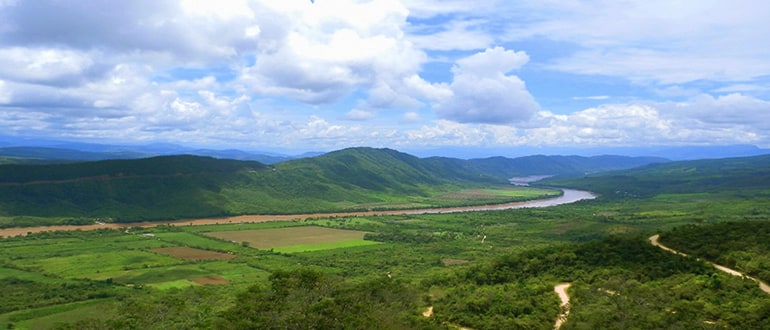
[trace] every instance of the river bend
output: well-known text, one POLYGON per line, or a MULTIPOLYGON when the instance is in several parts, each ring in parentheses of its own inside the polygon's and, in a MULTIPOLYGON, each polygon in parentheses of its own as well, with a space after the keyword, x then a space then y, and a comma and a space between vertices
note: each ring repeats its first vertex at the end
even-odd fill
POLYGON ((578 201, 597 198, 592 192, 570 189, 561 189, 563 194, 557 197, 537 200, 489 205, 461 207, 396 210, 353 212, 321 213, 281 215, 245 215, 217 218, 206 218, 183 220, 124 223, 100 223, 88 225, 71 225, 28 227, 19 227, 0 229, 0 237, 9 237, 47 231, 63 231, 109 229, 118 229, 128 227, 154 227, 160 225, 201 225, 279 221, 291 221, 318 218, 346 217, 388 215, 429 214, 470 212, 547 207, 573 203, 578 201))

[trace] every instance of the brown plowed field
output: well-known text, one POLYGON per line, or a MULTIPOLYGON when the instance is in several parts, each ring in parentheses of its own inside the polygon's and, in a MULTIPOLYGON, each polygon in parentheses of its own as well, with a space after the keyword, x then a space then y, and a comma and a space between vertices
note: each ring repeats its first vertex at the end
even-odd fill
POLYGON ((228 280, 223 278, 219 276, 209 276, 207 277, 193 279, 194 282, 198 284, 205 285, 219 285, 228 284, 229 282, 228 280))

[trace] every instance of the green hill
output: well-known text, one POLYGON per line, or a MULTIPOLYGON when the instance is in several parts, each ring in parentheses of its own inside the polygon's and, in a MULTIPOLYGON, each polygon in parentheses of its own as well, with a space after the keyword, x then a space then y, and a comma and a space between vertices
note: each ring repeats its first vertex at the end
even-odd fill
MULTIPOLYGON (((481 160, 463 160, 447 158, 422 159, 390 149, 350 148, 315 157, 292 160, 270 166, 254 161, 240 161, 187 155, 43 165, 0 165, 0 226, 25 225, 40 225, 40 219, 26 217, 59 218, 58 223, 88 223, 98 218, 127 222, 250 214, 279 214, 348 211, 365 209, 452 206, 484 201, 440 199, 442 195, 475 188, 507 186, 507 179, 514 175, 539 174, 572 174, 648 163, 651 159, 563 157, 538 156, 521 159, 492 158, 481 160)), ((485 202, 512 201, 510 196, 491 199, 485 202)))
POLYGON ((207 215, 221 215, 227 213, 218 194, 223 187, 231 185, 250 173, 267 170, 266 166, 257 162, 246 162, 190 156, 175 156, 130 160, 116 160, 52 165, 0 165, 0 212, 5 216, 76 217, 67 221, 74 223, 89 221, 78 217, 112 218, 121 221, 135 221, 151 219, 171 219, 179 217, 197 217, 207 215))
POLYGON ((424 160, 433 168, 440 169, 449 175, 460 176, 470 174, 478 178, 488 177, 509 179, 515 177, 523 177, 535 175, 548 175, 560 177, 567 177, 582 176, 588 173, 592 173, 633 168, 654 163, 666 163, 667 159, 655 157, 600 156, 585 157, 581 156, 555 156, 535 155, 516 158, 496 157, 466 160, 441 157, 432 157, 424 160))
POLYGON ((672 162, 661 164, 653 164, 629 170, 609 172, 590 175, 578 180, 548 180, 549 184, 555 184, 582 188, 603 194, 607 197, 646 197, 660 194, 699 193, 719 193, 727 191, 747 195, 770 194, 770 154, 761 156, 672 162))
POLYGON ((245 170, 264 170, 267 166, 254 161, 246 161, 224 160, 198 156, 183 155, 146 158, 133 160, 105 160, 101 161, 60 164, 32 165, 8 165, 0 167, 0 184, 24 183, 28 184, 37 181, 83 181, 101 179, 110 179, 132 177, 165 176, 220 173, 227 173, 245 170))
POLYGON ((63 164, 33 165, 0 165, 0 216, 13 219, 4 225, 23 223, 20 216, 43 217, 68 217, 66 223, 86 223, 95 218, 105 218, 121 222, 249 214, 278 214, 348 210, 362 204, 376 205, 391 202, 406 202, 411 198, 425 198, 443 193, 490 184, 502 184, 506 181, 499 178, 471 181, 473 175, 447 176, 443 173, 432 171, 426 163, 416 157, 388 149, 354 148, 330 153, 322 156, 285 162, 271 167, 252 161, 225 160, 198 156, 167 156, 133 160, 116 160, 63 164))

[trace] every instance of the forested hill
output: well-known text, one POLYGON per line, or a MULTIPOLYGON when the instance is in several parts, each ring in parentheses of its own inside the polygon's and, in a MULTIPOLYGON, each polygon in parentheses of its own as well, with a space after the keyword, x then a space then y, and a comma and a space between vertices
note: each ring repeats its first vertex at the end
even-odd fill
POLYGON ((746 195, 765 194, 770 193, 770 155, 761 156, 672 162, 661 164, 653 164, 628 170, 608 172, 585 176, 584 178, 568 180, 548 180, 549 184, 555 184, 586 189, 608 196, 627 197, 625 196, 646 197, 659 194, 684 193, 718 193, 728 191, 746 195))
POLYGON ((358 148, 349 148, 310 158, 299 159, 277 164, 275 166, 277 170, 298 172, 306 179, 323 182, 334 182, 347 187, 353 186, 377 191, 388 190, 410 190, 420 185, 434 185, 467 181, 469 182, 504 183, 506 178, 484 175, 472 169, 450 165, 442 167, 411 155, 390 149, 358 148))
POLYGON ((253 161, 243 161, 194 156, 167 156, 130 160, 110 160, 63 164, 31 165, 0 165, 0 226, 19 225, 20 216, 45 217, 73 217, 67 221, 76 223, 92 221, 96 217, 128 222, 135 221, 220 216, 242 214, 272 214, 328 212, 376 207, 385 203, 403 204, 409 207, 437 206, 434 201, 427 204, 424 199, 450 192, 493 184, 507 185, 507 179, 514 175, 579 173, 631 166, 651 161, 646 159, 562 157, 531 157, 530 161, 499 158, 479 160, 462 160, 446 158, 421 159, 392 149, 350 148, 311 158, 297 159, 269 166, 253 161))
POLYGON ((14 164, 0 166, 0 184, 25 183, 47 181, 89 180, 93 178, 108 179, 132 177, 149 177, 198 174, 203 175, 214 173, 230 173, 240 171, 253 171, 267 169, 265 165, 255 161, 247 161, 225 160, 199 156, 181 155, 179 156, 162 156, 142 159, 120 160, 107 160, 87 162, 60 164, 32 165, 22 165, 14 164))
POLYGON ((106 218, 121 222, 250 214, 277 214, 342 211, 356 209, 357 205, 377 205, 383 203, 406 203, 412 200, 454 191, 493 184, 506 184, 505 179, 480 175, 467 169, 454 168, 452 172, 432 169, 429 163, 410 155, 387 149, 353 148, 330 153, 318 157, 294 160, 269 166, 253 161, 242 161, 193 156, 165 156, 134 160, 115 160, 62 164, 34 165, 0 165, 0 226, 39 225, 34 218, 70 217, 66 223, 89 223, 95 218, 106 218))

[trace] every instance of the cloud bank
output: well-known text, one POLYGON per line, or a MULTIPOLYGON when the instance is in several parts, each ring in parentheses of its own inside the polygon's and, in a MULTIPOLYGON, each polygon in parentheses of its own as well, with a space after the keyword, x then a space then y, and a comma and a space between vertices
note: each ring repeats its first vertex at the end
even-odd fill
POLYGON ((360 145, 411 147, 462 146, 594 146, 755 144, 770 148, 770 59, 768 4, 762 1, 702 2, 632 1, 620 3, 545 1, 439 1, 435 0, 301 1, 222 0, 216 3, 195 0, 110 2, 91 0, 72 2, 42 1, 0 1, 0 130, 8 137, 41 137, 96 142, 166 142, 215 147, 317 149, 331 149, 360 145))

